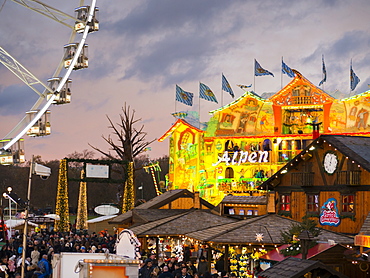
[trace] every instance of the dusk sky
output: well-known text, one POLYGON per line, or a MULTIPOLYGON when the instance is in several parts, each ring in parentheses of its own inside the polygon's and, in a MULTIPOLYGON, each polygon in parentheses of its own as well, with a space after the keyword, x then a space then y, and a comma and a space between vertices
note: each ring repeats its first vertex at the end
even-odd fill
MULTIPOLYGON (((171 114, 176 111, 200 110, 201 121, 209 121, 209 111, 221 107, 221 79, 222 73, 226 76, 237 98, 244 93, 236 84, 254 85, 255 93, 276 92, 291 80, 287 75, 281 76, 281 57, 289 67, 297 70, 317 86, 322 78, 322 55, 324 55, 327 74, 324 90, 329 93, 339 90, 343 97, 349 96, 350 90, 349 67, 352 58, 354 71, 361 80, 354 93, 361 93, 369 89, 370 77, 370 0, 312 0, 277 1, 273 0, 256 1, 242 0, 144 0, 128 1, 96 0, 99 8, 100 31, 88 35, 87 42, 89 49, 89 68, 72 72, 72 100, 70 104, 50 107, 52 135, 33 139, 24 135, 27 161, 34 155, 41 155, 43 160, 61 159, 75 151, 92 150, 87 143, 108 151, 108 145, 101 136, 109 136, 107 114, 116 124, 125 102, 136 111, 136 117, 142 119, 148 140, 161 137, 176 120, 171 114), (202 100, 198 107, 199 81, 212 88, 220 104, 202 100), (194 93, 194 105, 190 107, 175 101, 175 90, 176 84, 186 91, 194 93), (254 77, 254 59, 275 75, 254 77)), ((68 43, 70 31, 67 27, 11 1, 0 0, 0 30, 1 46, 43 82, 51 77, 63 54, 63 46, 68 43)), ((0 64, 0 137, 3 138, 23 117, 39 97, 5 67, 0 64)), ((42 2, 73 16, 79 1, 46 0, 42 2)), ((168 154, 168 140, 151 144, 150 158, 154 159, 168 154)), ((228 93, 223 93, 223 105, 233 100, 228 93)))

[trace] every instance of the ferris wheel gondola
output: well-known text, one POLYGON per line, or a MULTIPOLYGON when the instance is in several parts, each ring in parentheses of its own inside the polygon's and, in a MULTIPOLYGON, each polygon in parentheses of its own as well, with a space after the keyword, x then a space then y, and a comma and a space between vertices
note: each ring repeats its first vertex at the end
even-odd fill
POLYGON ((99 30, 99 22, 97 17, 99 9, 96 6, 96 0, 91 0, 90 6, 84 6, 84 0, 79 1, 79 7, 75 9, 76 17, 71 16, 37 0, 11 0, 14 2, 54 20, 68 27, 72 30, 69 41, 64 47, 64 51, 63 56, 52 77, 45 84, 41 81, 0 46, 0 62, 40 96, 30 110, 26 112, 26 116, 0 141, 0 164, 10 164, 24 162, 24 147, 19 145, 21 141, 23 145, 22 135, 26 134, 30 136, 42 136, 49 135, 51 131, 50 122, 50 111, 47 109, 53 104, 65 104, 71 101, 71 81, 70 77, 72 70, 87 68, 88 66, 87 44, 85 44, 88 34, 99 30), (76 33, 81 33, 80 41, 75 43, 76 33), (67 20, 73 20, 73 24, 68 24, 67 20), (61 73, 64 67, 66 70, 63 76, 61 73), (43 90, 39 89, 40 85, 43 90))

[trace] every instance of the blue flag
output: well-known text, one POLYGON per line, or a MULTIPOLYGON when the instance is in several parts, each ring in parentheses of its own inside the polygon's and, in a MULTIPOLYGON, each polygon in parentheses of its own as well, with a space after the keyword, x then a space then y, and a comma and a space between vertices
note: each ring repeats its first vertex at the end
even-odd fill
POLYGON ((290 67, 285 64, 282 58, 282 72, 283 74, 287 74, 289 77, 294 78, 295 74, 290 67))
POLYGON ((355 89, 357 85, 360 81, 359 77, 357 76, 353 70, 352 65, 352 61, 351 59, 350 74, 350 81, 351 91, 353 91, 355 89))
POLYGON ((251 85, 246 85, 238 84, 237 86, 241 88, 241 89, 245 89, 250 88, 252 87, 252 83, 251 85))
POLYGON ((182 111, 179 112, 171 113, 171 115, 178 119, 184 119, 188 116, 188 112, 182 111))
POLYGON ((325 81, 326 83, 327 74, 325 65, 324 60, 324 56, 322 56, 322 64, 323 78, 320 82, 318 86, 321 86, 325 81))
POLYGON ((255 76, 271 75, 274 77, 274 74, 269 71, 262 68, 260 64, 256 61, 256 58, 255 60, 255 76))
POLYGON ((200 98, 202 98, 206 100, 218 103, 218 102, 214 94, 210 88, 204 84, 202 83, 200 83, 200 89, 199 94, 200 98))
POLYGON ((177 85, 176 86, 176 100, 190 106, 192 106, 193 102, 193 93, 187 92, 183 90, 177 85))
POLYGON ((222 90, 230 93, 230 94, 234 99, 234 94, 230 85, 225 76, 222 73, 222 90))

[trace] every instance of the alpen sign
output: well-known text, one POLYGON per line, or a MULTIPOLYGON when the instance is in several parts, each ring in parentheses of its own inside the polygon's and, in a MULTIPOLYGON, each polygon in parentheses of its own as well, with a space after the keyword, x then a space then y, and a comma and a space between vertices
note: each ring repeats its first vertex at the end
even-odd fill
POLYGON ((319 221, 321 225, 338 226, 340 223, 340 218, 338 212, 337 203, 336 199, 332 198, 329 198, 323 205, 321 209, 321 211, 319 221))
POLYGON ((246 162, 253 163, 269 162, 268 159, 269 155, 268 151, 256 151, 252 152, 244 151, 234 151, 232 157, 230 156, 228 151, 225 151, 223 155, 218 157, 218 161, 216 162, 211 165, 216 166, 222 162, 225 162, 226 165, 232 164, 233 165, 237 164, 239 165, 246 162))

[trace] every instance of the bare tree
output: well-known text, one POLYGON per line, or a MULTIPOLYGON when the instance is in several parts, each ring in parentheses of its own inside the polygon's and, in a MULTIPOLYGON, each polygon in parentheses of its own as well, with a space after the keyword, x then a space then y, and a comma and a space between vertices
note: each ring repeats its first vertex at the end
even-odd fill
POLYGON ((110 124, 109 128, 113 130, 112 134, 114 134, 117 138, 118 141, 117 144, 109 134, 108 137, 102 136, 102 138, 111 146, 108 152, 102 150, 89 144, 92 148, 111 159, 117 159, 117 156, 124 161, 133 162, 135 157, 139 155, 144 152, 149 145, 156 140, 148 141, 145 140, 147 135, 147 133, 143 131, 144 125, 137 129, 133 126, 142 120, 140 119, 135 119, 135 111, 125 104, 122 108, 122 114, 120 114, 120 122, 115 125, 107 114, 107 117, 110 124), (110 151, 114 151, 116 155, 112 155, 110 151))
POLYGON ((113 130, 111 133, 117 137, 115 141, 110 134, 108 137, 102 136, 102 137, 110 146, 109 151, 104 151, 89 144, 94 149, 110 159, 115 159, 119 158, 123 161, 128 162, 127 166, 123 168, 122 176, 126 180, 125 184, 118 186, 118 197, 120 201, 119 203, 123 213, 133 208, 135 200, 135 181, 134 183, 135 175, 132 173, 136 170, 133 165, 134 159, 146 150, 149 145, 157 139, 146 141, 147 133, 143 131, 144 125, 137 129, 135 126, 142 119, 135 119, 135 110, 133 110, 125 103, 122 109, 123 114, 120 114, 120 122, 114 124, 111 119, 107 116, 108 120, 110 124, 109 128, 113 130), (112 155, 111 151, 115 151, 112 155))

